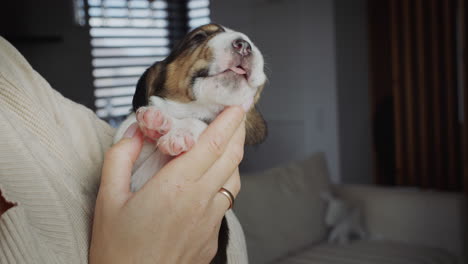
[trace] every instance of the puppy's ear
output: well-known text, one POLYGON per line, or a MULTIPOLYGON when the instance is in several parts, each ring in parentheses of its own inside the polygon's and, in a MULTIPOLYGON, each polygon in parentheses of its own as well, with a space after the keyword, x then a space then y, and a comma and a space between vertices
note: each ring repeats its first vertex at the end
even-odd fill
POLYGON ((149 68, 142 75, 137 83, 135 92, 132 103, 134 113, 140 107, 148 105, 148 81, 147 79, 150 68, 149 68))
POLYGON ((164 96, 163 91, 164 93, 166 82, 166 65, 163 60, 155 63, 145 71, 138 81, 132 103, 133 105, 133 111, 135 111, 139 108, 143 106, 147 106, 149 104, 149 100, 150 96, 164 96))
POLYGON ((262 116, 254 106, 249 111, 246 116, 246 135, 245 144, 250 145, 254 145, 262 143, 266 139, 267 135, 267 125, 265 121, 262 116))

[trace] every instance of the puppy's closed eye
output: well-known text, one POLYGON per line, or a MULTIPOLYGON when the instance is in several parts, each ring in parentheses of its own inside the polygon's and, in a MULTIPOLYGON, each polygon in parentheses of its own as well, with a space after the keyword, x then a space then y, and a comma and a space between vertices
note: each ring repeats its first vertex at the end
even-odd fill
POLYGON ((202 31, 194 35, 191 39, 191 41, 196 42, 201 42, 207 39, 208 35, 207 36, 206 32, 202 31))

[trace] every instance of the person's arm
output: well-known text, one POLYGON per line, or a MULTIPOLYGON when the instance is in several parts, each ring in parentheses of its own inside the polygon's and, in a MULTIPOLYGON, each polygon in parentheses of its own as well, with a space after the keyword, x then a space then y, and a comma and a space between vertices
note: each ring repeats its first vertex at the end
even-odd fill
POLYGON ((100 188, 96 204, 89 260, 91 264, 120 263, 209 263, 216 253, 218 235, 221 221, 230 204, 227 198, 218 192, 221 187, 228 189, 236 196, 240 189, 240 181, 238 166, 242 158, 245 136, 244 113, 240 107, 232 107, 225 110, 205 131, 191 150, 171 161, 136 193, 130 192, 130 178, 132 166, 142 148, 142 133, 137 129, 133 136, 131 129, 125 137, 107 152, 104 163, 100 188))

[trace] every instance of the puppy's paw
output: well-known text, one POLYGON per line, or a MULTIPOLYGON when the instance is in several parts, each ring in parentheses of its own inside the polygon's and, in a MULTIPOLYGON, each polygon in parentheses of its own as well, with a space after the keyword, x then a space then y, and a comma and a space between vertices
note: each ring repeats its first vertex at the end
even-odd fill
POLYGON ((174 117, 171 130, 166 134, 159 139, 158 144, 158 149, 163 153, 172 156, 176 156, 182 153, 190 150, 198 139, 200 135, 207 126, 207 124, 197 119, 192 118, 180 119, 175 119, 174 117))
POLYGON ((160 110, 150 106, 148 107, 141 107, 137 110, 136 114, 136 118, 140 128, 143 134, 147 137, 151 139, 156 140, 170 131, 172 124, 171 117, 165 114, 160 110))
POLYGON ((193 134, 189 129, 181 128, 174 128, 166 134, 159 139, 157 144, 159 151, 167 155, 176 156, 191 149, 194 144, 196 139, 193 134))

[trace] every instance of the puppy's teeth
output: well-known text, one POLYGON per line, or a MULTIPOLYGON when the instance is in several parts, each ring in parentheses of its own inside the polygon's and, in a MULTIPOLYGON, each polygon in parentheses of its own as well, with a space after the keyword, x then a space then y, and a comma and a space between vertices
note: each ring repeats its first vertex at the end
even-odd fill
POLYGON ((241 68, 237 67, 231 67, 230 70, 236 73, 241 75, 246 74, 246 71, 241 68))

